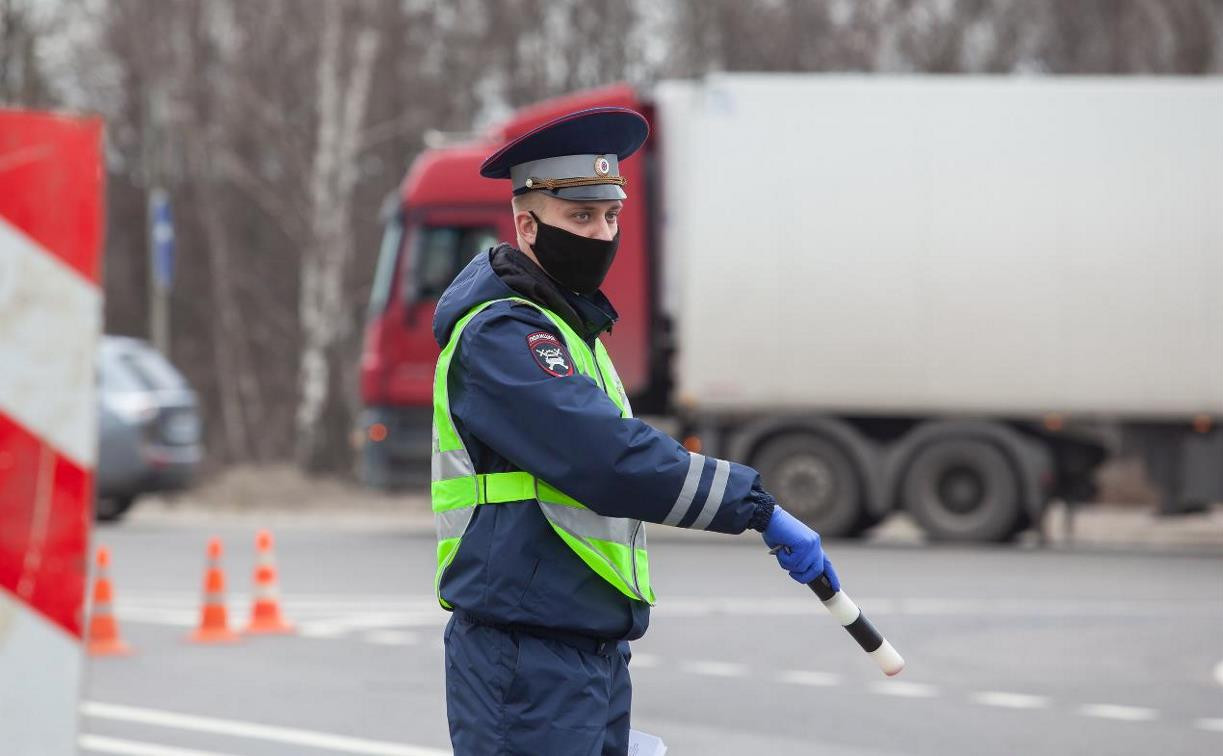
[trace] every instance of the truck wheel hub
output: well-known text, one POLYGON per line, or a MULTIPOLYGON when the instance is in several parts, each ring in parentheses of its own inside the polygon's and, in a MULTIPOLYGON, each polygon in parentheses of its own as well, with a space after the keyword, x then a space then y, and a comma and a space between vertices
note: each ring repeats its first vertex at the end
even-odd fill
POLYGON ((984 482, 975 470, 963 467, 955 467, 948 470, 940 477, 938 485, 939 498, 948 510, 961 514, 967 514, 980 507, 985 497, 985 489, 984 482))
POLYGON ((804 509, 823 509, 832 496, 835 486, 835 475, 829 466, 819 457, 802 457, 790 460, 781 467, 779 477, 781 481, 778 491, 783 506, 794 506, 801 502, 804 509))

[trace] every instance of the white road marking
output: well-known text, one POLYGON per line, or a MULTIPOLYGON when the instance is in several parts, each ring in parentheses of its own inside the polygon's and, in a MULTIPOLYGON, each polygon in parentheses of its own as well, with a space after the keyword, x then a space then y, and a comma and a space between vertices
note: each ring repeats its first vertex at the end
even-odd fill
POLYGON ((199 611, 162 609, 143 607, 134 607, 116 608, 115 615, 120 622, 131 622, 139 624, 151 624, 175 627, 192 627, 199 621, 199 611))
POLYGON ((918 683, 895 681, 878 681, 870 684, 871 691, 878 694, 901 697, 916 698, 937 698, 938 692, 934 686, 918 683))
POLYGON ((1138 722, 1155 720, 1158 716, 1158 712, 1152 708, 1104 704, 1088 704, 1079 708, 1078 713, 1083 716, 1108 719, 1112 720, 1138 722))
POLYGON ((661 666, 661 659, 655 655, 633 652, 629 665, 629 670, 655 668, 661 666))
POLYGON ((1025 709, 1033 709, 1046 708, 1049 704, 1049 700, 1043 696, 995 691, 986 691, 973 694, 970 699, 979 704, 1006 708, 1025 709))
POLYGON ((1195 726, 1199 729, 1223 733, 1223 719, 1211 718, 1196 719, 1195 726))
POLYGON ((681 669, 686 672, 694 674, 730 678, 745 677, 748 672, 747 666, 743 664, 714 661, 693 661, 682 663, 681 669))
POLYGON ((1214 667, 1213 674, 1214 678, 1218 684, 1223 685, 1223 661, 1221 661, 1214 667))
POLYGON ((392 626, 436 627, 439 631, 446 623, 448 617, 438 613, 368 611, 346 610, 338 610, 312 621, 327 623, 332 622, 345 625, 353 629, 374 628, 392 626))
POLYGON ((838 685, 841 681, 841 676, 836 674, 816 671, 798 670, 790 670, 779 675, 777 679, 784 683, 818 687, 829 687, 838 685))
POLYGON ((342 636, 348 632, 348 627, 331 623, 311 623, 309 624, 301 624, 298 628, 298 635, 307 638, 337 638, 342 636))
POLYGON ((367 642, 384 645, 416 645, 419 641, 419 636, 415 633, 396 630, 372 630, 364 633, 361 638, 367 642))
POLYGON ((424 618, 407 614, 396 614, 376 612, 355 612, 327 619, 299 622, 299 631, 303 636, 317 638, 330 638, 339 637, 351 632, 365 630, 379 630, 410 627, 433 626, 440 632, 442 623, 432 617, 424 618))
POLYGON ((81 750, 98 753, 117 754, 124 756, 231 756, 220 752, 181 748, 95 735, 83 735, 78 738, 78 745, 81 750))
MULTIPOLYGON (((288 599, 283 602, 286 615, 297 623, 300 635, 309 638, 343 638, 363 630, 422 628, 440 630, 449 616, 438 608, 435 600, 406 599, 390 600, 375 596, 359 597, 344 600, 322 596, 311 596, 306 598, 288 599)), ((197 625, 199 615, 198 596, 187 593, 138 592, 134 594, 121 594, 116 604, 116 614, 121 624, 126 622, 176 627, 191 627, 197 625)), ((250 597, 231 593, 226 604, 231 618, 245 616, 250 597)))
MULTIPOLYGON (((285 604, 297 609, 315 606, 330 608, 343 605, 367 607, 373 605, 385 609, 402 610, 427 608, 442 612, 435 598, 427 595, 395 594, 338 594, 297 592, 282 582, 281 587, 285 604)), ((139 603, 197 604, 200 594, 196 591, 147 589, 129 591, 119 590, 117 600, 127 599, 139 603)), ((228 595, 229 601, 246 604, 253 599, 253 594, 243 591, 229 591, 228 595)))
MULTIPOLYGON (((1164 617, 1171 612, 1198 617, 1223 617, 1223 609, 1216 601, 1155 599, 1126 601, 1088 597, 1051 599, 1025 599, 891 598, 866 596, 853 599, 871 617, 886 615, 1000 617, 1164 617)), ((817 616, 823 612, 818 603, 809 599, 750 599, 675 597, 661 603, 653 610, 658 616, 697 618, 722 615, 733 616, 817 616)))
POLYGON ((302 729, 272 726, 249 722, 191 715, 152 709, 88 701, 82 704, 80 712, 87 717, 130 722, 186 730, 249 738, 362 755, 381 756, 451 756, 450 750, 445 750, 358 738, 302 729))
MULTIPOLYGON (((1165 617, 1170 611, 1195 616, 1223 617, 1219 602, 1153 599, 1142 601, 1121 601, 1088 597, 1052 599, 991 599, 862 597, 855 599, 871 617, 890 615, 932 616, 1117 617, 1165 617)), ((332 620, 357 615, 380 615, 400 626, 442 626, 450 616, 439 608, 433 596, 362 594, 353 595, 298 593, 285 589, 283 603, 286 615, 299 622, 332 620)), ((653 610, 660 616, 697 618, 711 616, 774 616, 817 617, 824 613, 818 603, 808 599, 745 599, 694 597, 673 597, 653 610)), ((178 625, 196 620, 200 598, 196 591, 125 591, 120 584, 115 609, 121 620, 178 625)), ((229 593, 228 604, 231 611, 249 608, 251 596, 245 593, 229 593)), ((1223 684, 1223 661, 1215 670, 1215 678, 1223 684)))
MULTIPOLYGON (((285 612, 289 617, 305 627, 316 626, 320 629, 313 637, 329 637, 354 629, 380 627, 423 627, 436 626, 439 630, 444 623, 444 618, 440 620, 409 613, 393 614, 382 612, 364 612, 349 610, 337 610, 315 618, 303 617, 301 613, 285 612)), ((178 610, 128 606, 115 611, 119 621, 177 627, 195 626, 199 619, 199 610, 178 610)), ((231 620, 245 615, 231 610, 229 614, 231 620)))

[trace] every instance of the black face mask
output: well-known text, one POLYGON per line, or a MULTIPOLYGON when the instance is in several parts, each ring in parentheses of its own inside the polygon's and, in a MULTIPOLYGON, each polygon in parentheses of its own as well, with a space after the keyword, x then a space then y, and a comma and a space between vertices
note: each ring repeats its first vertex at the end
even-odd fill
POLYGON ((619 230, 611 241, 586 237, 543 223, 532 210, 531 215, 537 223, 536 239, 532 246, 535 255, 544 271, 559 284, 569 290, 583 294, 591 294, 598 290, 610 268, 618 248, 619 230))

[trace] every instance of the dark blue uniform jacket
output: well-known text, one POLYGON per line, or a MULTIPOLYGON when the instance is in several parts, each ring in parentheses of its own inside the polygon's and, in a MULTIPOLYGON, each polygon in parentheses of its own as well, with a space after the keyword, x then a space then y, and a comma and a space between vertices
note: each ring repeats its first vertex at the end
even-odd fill
MULTIPOLYGON (((601 387, 578 372, 560 378, 535 358, 526 337, 546 330, 565 343, 554 325, 533 307, 500 302, 487 308, 465 326, 448 378, 453 419, 479 474, 525 470, 547 481, 602 515, 740 534, 760 511, 758 473, 749 467, 692 454, 673 439, 638 419, 624 419, 601 387)), ((645 634, 650 607, 627 597, 596 574, 554 533, 535 501, 478 506, 440 591, 450 604, 492 622, 541 626, 610 639, 633 640, 645 634)), ((528 297, 560 315, 592 346, 596 336, 612 326, 617 314, 601 291, 589 296, 564 291, 517 249, 504 245, 477 255, 448 288, 439 301, 433 326, 436 341, 444 347, 457 321, 480 302, 512 296, 528 297)), ((665 576, 652 575, 660 601, 665 595, 665 576)))

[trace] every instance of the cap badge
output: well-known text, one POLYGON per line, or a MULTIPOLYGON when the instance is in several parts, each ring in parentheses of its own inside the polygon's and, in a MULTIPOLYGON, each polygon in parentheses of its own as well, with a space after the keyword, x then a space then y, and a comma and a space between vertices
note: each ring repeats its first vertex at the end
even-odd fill
POLYGON ((599 155, 594 162, 594 170, 597 176, 604 177, 610 173, 611 168, 609 160, 605 156, 599 155))

